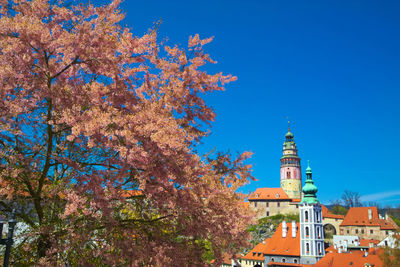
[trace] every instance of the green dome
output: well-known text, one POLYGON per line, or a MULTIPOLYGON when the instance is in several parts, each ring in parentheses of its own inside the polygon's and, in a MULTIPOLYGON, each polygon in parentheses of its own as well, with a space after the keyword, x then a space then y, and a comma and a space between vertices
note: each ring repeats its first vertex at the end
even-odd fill
POLYGON ((290 131, 289 129, 289 132, 285 135, 286 139, 288 137, 294 137, 294 136, 290 131))
POLYGON ((312 172, 310 167, 308 163, 308 166, 306 170, 307 178, 305 182, 305 184, 302 190, 304 194, 304 195, 303 199, 301 203, 316 204, 320 203, 316 196, 318 189, 314 184, 314 182, 312 178, 312 172))
POLYGON ((316 196, 314 195, 317 193, 318 189, 314 184, 312 180, 308 180, 304 183, 306 183, 302 190, 306 197, 306 195, 316 196))

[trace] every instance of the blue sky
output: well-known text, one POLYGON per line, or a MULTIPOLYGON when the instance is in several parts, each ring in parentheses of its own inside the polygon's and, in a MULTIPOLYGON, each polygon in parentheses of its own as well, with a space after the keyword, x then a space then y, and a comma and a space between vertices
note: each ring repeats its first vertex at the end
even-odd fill
POLYGON ((250 161, 254 166, 254 176, 259 180, 246 187, 245 192, 260 187, 278 187, 281 150, 287 127, 286 116, 290 118, 303 166, 303 180, 306 161, 310 160, 320 200, 325 203, 340 197, 344 190, 358 191, 366 201, 375 201, 385 205, 400 205, 400 125, 399 89, 400 83, 400 34, 400 1, 301 1, 271 0, 255 1, 230 0, 182 1, 158 1, 154 0, 136 1, 127 0, 121 5, 126 14, 125 24, 140 36, 157 21, 163 20, 159 30, 160 39, 168 37, 170 43, 186 45, 189 35, 199 33, 201 37, 215 36, 214 41, 205 48, 218 63, 208 68, 210 72, 222 71, 238 76, 238 81, 227 86, 227 90, 207 96, 207 101, 216 111, 217 117, 212 129, 212 133, 204 142, 205 149, 215 147, 220 150, 241 151, 251 151, 255 153, 250 161))

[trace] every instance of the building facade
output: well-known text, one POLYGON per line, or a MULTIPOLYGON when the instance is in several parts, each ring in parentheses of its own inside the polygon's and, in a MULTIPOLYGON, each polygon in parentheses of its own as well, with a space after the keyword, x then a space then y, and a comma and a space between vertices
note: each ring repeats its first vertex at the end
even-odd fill
POLYGON ((322 208, 316 196, 317 189, 312 179, 312 171, 309 165, 306 171, 307 178, 303 190, 304 196, 299 208, 300 212, 300 223, 301 255, 301 264, 314 264, 320 260, 321 258, 325 256, 323 224, 322 217, 322 208))
POLYGON ((300 160, 297 150, 297 146, 294 140, 294 136, 289 127, 283 146, 282 156, 280 160, 281 164, 280 171, 280 188, 258 188, 249 198, 250 207, 254 209, 257 214, 257 218, 261 218, 281 214, 298 214, 298 207, 302 196, 301 192, 302 184, 300 160))
POLYGON ((360 238, 382 240, 389 235, 390 235, 400 228, 391 220, 389 216, 383 216, 379 215, 377 207, 351 207, 347 213, 343 221, 340 225, 340 235, 356 235, 360 237, 360 238))

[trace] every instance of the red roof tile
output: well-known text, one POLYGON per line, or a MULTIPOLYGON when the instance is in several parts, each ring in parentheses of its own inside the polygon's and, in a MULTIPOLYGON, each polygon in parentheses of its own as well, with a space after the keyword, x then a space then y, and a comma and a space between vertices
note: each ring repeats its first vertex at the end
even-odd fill
POLYGON ((382 267, 382 262, 377 254, 369 254, 365 257, 363 252, 359 251, 355 251, 351 253, 329 253, 324 256, 320 261, 313 265, 315 267, 363 267, 367 262, 375 267, 382 267))
POLYGON ((255 192, 249 197, 249 200, 291 200, 282 188, 257 188, 255 192))
POLYGON ((369 244, 372 243, 375 245, 376 245, 381 242, 379 240, 371 239, 360 239, 360 246, 367 247, 369 247, 369 244))
POLYGON ((377 207, 353 207, 349 209, 349 210, 340 226, 379 226, 383 230, 395 230, 399 228, 398 226, 393 224, 391 221, 380 219, 378 213, 377 207), (367 210, 371 210, 371 220, 368 216, 369 211, 367 210))
POLYGON ((127 198, 138 196, 143 196, 143 192, 140 190, 122 190, 121 195, 122 197, 127 198))
POLYGON ((300 256, 300 238, 299 223, 296 224, 297 230, 296 237, 292 238, 292 224, 287 222, 288 229, 287 236, 282 238, 282 223, 281 223, 265 247, 263 253, 269 255, 279 255, 296 256, 300 256))
POLYGON ((327 209, 324 205, 320 205, 322 206, 322 214, 323 218, 328 218, 341 219, 343 220, 345 216, 343 215, 339 215, 331 213, 328 208, 327 209))
POLYGON ((269 266, 280 266, 301 267, 310 267, 311 265, 298 264, 294 263, 290 263, 274 262, 270 262, 266 265, 269 266))
POLYGON ((263 261, 264 259, 264 254, 265 248, 270 241, 270 238, 266 238, 264 241, 258 244, 249 252, 244 256, 240 258, 242 259, 255 260, 263 261))

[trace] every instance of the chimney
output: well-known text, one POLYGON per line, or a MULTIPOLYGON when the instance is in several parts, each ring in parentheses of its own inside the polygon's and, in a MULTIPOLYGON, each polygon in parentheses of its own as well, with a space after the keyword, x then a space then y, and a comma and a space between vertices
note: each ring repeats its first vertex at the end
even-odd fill
POLYGON ((295 238, 297 233, 297 229, 296 222, 294 221, 292 221, 292 237, 295 238))
POLYGON ((369 220, 372 220, 372 210, 370 209, 368 209, 368 216, 369 220))
POLYGON ((288 228, 286 223, 284 220, 282 223, 282 236, 284 239, 287 235, 288 228))

